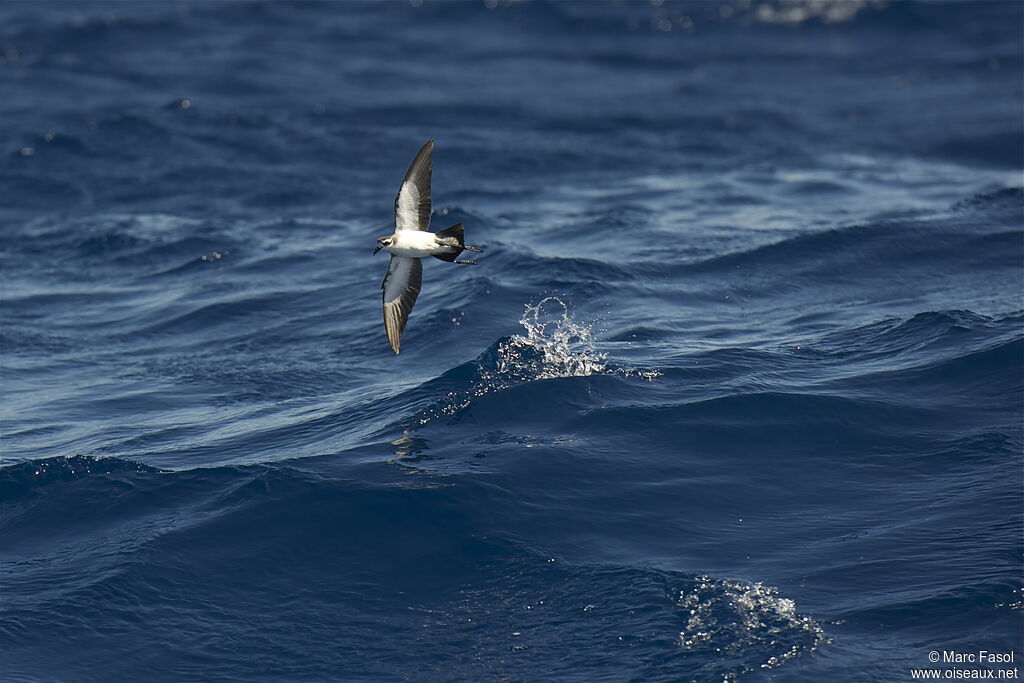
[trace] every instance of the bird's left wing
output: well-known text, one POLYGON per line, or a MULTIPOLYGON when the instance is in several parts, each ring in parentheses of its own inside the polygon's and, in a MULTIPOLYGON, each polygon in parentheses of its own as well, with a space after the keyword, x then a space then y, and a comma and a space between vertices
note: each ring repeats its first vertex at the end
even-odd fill
POLYGON ((433 138, 420 149, 409 168, 401 186, 395 202, 395 222, 397 230, 419 230, 424 231, 428 230, 431 213, 431 187, 433 138))
POLYGON ((389 265, 388 272, 382 284, 383 314, 385 327, 389 343, 393 351, 398 355, 401 338, 410 313, 420 292, 422 281, 422 265, 419 258, 392 256, 389 265))

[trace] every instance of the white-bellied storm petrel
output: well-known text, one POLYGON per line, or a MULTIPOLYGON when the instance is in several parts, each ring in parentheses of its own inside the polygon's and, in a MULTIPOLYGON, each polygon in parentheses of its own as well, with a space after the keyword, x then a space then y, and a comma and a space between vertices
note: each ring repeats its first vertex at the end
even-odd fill
POLYGON ((456 259, 463 250, 480 252, 484 250, 463 244, 464 225, 459 223, 436 233, 427 232, 431 215, 431 179, 432 167, 431 156, 434 143, 432 138, 421 148, 409 167, 395 201, 395 234, 378 238, 374 254, 382 249, 392 255, 387 274, 382 284, 383 318, 389 343, 393 351, 398 355, 401 338, 409 316, 421 288, 422 280, 421 258, 432 256, 443 261, 474 265, 474 261, 456 259))

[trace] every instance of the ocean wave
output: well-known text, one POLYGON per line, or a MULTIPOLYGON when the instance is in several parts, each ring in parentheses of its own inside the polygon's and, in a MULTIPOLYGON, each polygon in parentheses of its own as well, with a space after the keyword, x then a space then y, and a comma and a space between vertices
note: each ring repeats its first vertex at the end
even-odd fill
MULTIPOLYGON (((15 514, 23 529, 5 537, 19 549, 29 544, 34 530, 76 505, 78 518, 68 523, 63 546, 12 569, 5 582, 4 638, 19 645, 6 669, 27 672, 38 653, 27 635, 47 626, 53 637, 73 637, 96 653, 108 653, 113 633, 123 656, 103 670, 130 677, 151 665, 150 648, 133 646, 161 634, 178 634, 178 643, 228 671, 248 671, 250 676, 372 675, 446 674, 439 661, 452 661, 482 677, 533 672, 540 660, 550 672, 599 674, 607 657, 660 678, 680 669, 718 678, 769 668, 816 650, 828 640, 820 624, 800 613, 792 600, 761 583, 636 568, 571 563, 513 539, 491 536, 472 510, 491 496, 483 483, 453 488, 347 482, 278 465, 167 473, 119 459, 68 458, 39 461, 0 469, 8 512, 16 504, 31 506, 31 515, 15 514), (89 569, 87 581, 64 582, 66 557, 89 569), (131 628, 141 601, 152 615, 145 634, 131 628), (96 600, 105 604, 102 621, 79 618, 96 600), (293 587, 292 598, 281 604, 269 589, 285 584, 293 587), (64 485, 44 498, 26 499, 28 489, 64 485), (207 637, 214 633, 231 640, 245 636, 228 651, 207 637), (413 652, 428 643, 433 657, 423 662, 413 652), (209 609, 181 611, 180 605, 197 600, 209 609), (395 657, 393 640, 410 644, 395 657), (201 581, 194 573, 195 559, 202 558, 201 581), (283 656, 304 651, 301 663, 283 656), (286 539, 265 529, 290 530, 286 539)), ((49 657, 49 671, 91 681, 79 658, 49 657)), ((195 675, 191 664, 181 663, 175 675, 195 675)))
POLYGON ((592 336, 592 325, 576 321, 571 315, 568 305, 558 297, 546 297, 534 304, 527 304, 520 322, 526 333, 500 340, 477 359, 443 375, 438 382, 427 383, 431 394, 445 396, 401 421, 407 432, 440 418, 449 418, 466 408, 477 398, 525 383, 550 379, 608 374, 641 378, 649 381, 658 375, 657 371, 615 367, 608 363, 606 354, 598 350, 592 336))
POLYGON ((897 356, 921 352, 947 354, 960 352, 978 343, 989 344, 993 334, 1001 336, 1014 335, 1024 317, 1022 313, 989 316, 967 310, 922 311, 909 317, 888 318, 867 324, 828 332, 813 341, 801 346, 801 352, 828 354, 837 358, 897 356))
POLYGON ((127 473, 156 473, 160 470, 133 461, 119 458, 100 458, 89 456, 56 456, 54 457, 9 464, 0 467, 0 498, 9 503, 36 489, 52 485, 59 482, 71 482, 87 477, 111 475, 119 475, 127 473))
POLYGON ((691 265, 675 266, 681 272, 704 273, 743 270, 770 276, 784 275, 788 278, 817 279, 824 277, 832 279, 844 268, 857 268, 860 277, 866 276, 869 271, 897 266, 925 268, 956 265, 972 252, 973 236, 954 226, 931 222, 886 221, 881 223, 847 226, 788 238, 749 250, 716 256, 691 265))

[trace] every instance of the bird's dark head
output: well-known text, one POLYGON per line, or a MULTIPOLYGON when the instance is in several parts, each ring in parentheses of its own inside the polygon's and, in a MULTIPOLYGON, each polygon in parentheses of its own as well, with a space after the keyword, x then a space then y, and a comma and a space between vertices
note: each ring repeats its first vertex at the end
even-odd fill
POLYGON ((393 241, 393 236, 389 235, 390 236, 384 236, 377 239, 377 245, 374 251, 374 255, 382 249, 391 245, 393 241))

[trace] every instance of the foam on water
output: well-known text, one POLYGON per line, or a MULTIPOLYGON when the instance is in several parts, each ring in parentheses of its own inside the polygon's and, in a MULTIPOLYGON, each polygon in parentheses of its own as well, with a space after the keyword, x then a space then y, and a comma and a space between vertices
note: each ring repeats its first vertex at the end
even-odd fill
MULTIPOLYGON (((685 628, 679 633, 678 645, 686 651, 694 653, 711 650, 741 660, 740 655, 752 652, 772 653, 756 666, 762 669, 772 669, 801 654, 813 651, 830 641, 821 625, 809 617, 799 615, 793 600, 781 596, 777 589, 761 584, 702 576, 696 578, 692 588, 679 590, 677 603, 687 616, 685 628)), ((753 670, 745 663, 725 676, 724 680, 736 680, 736 676, 753 670)))

